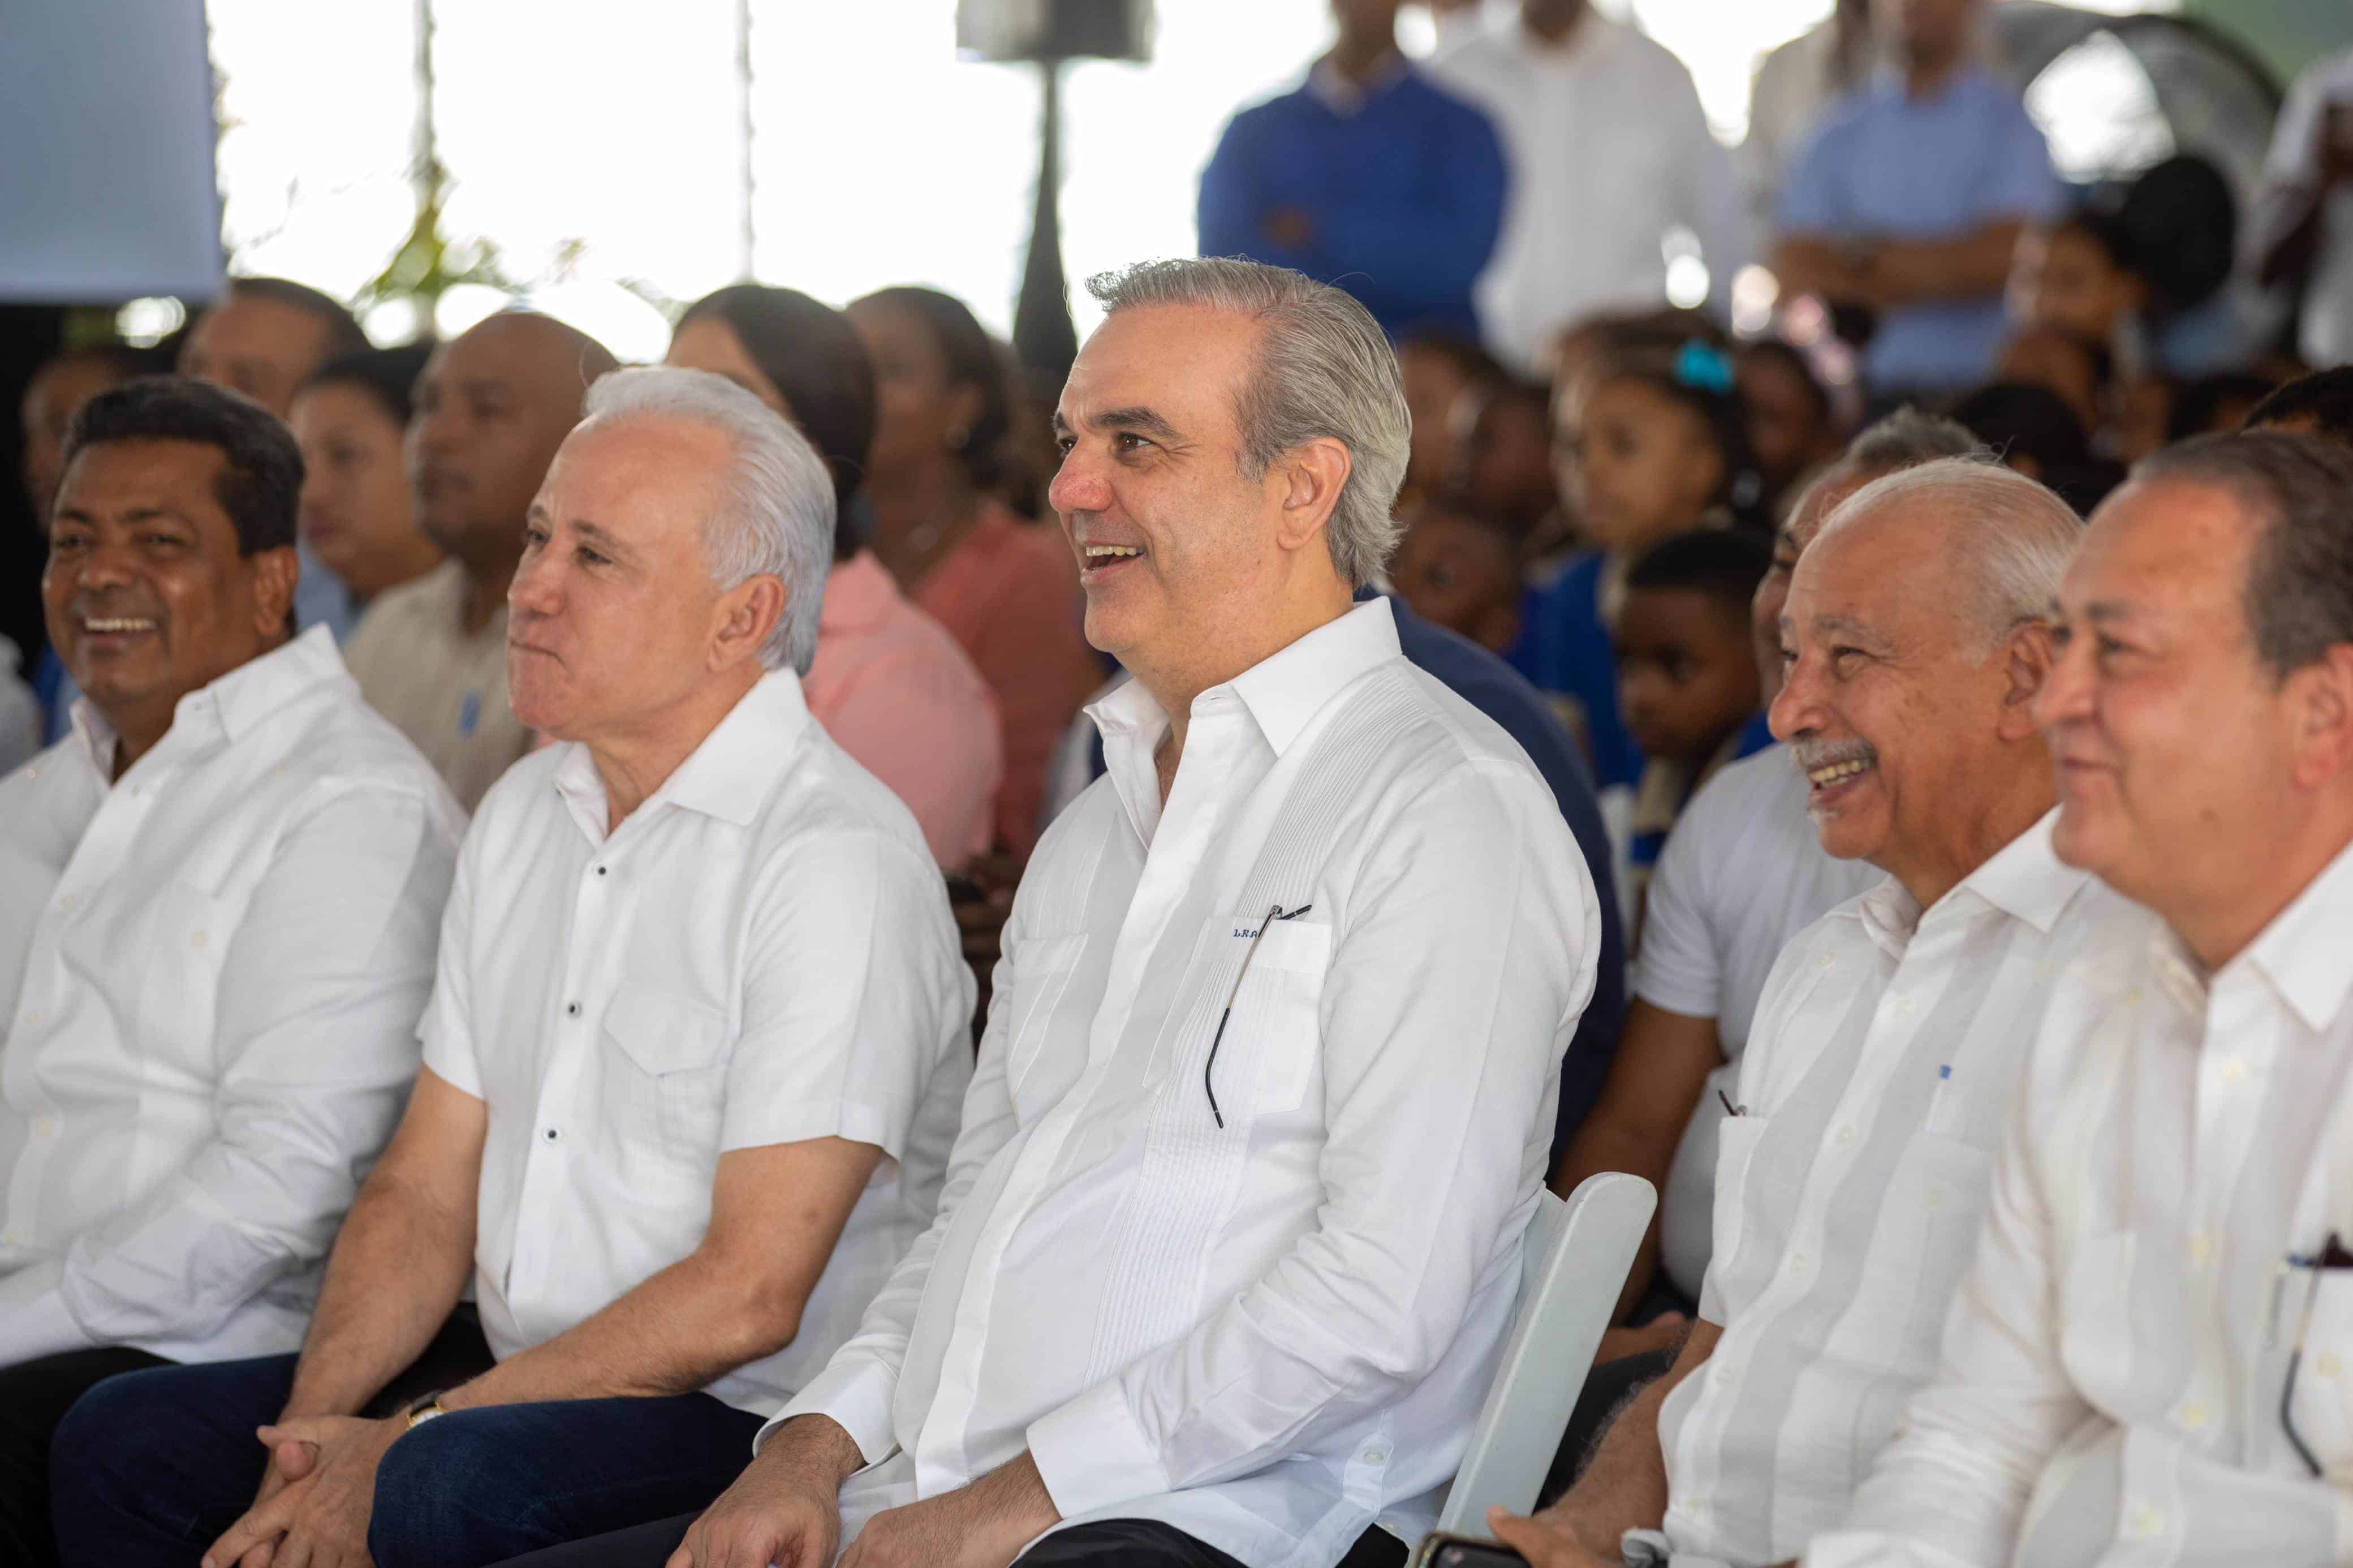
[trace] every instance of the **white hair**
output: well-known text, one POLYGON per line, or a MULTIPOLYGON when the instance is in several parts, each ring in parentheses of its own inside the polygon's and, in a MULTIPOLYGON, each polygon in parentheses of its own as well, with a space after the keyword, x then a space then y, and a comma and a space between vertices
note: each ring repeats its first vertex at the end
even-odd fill
POLYGON ((1392 514, 1409 454, 1410 422, 1395 352, 1366 309, 1346 293, 1292 270, 1237 258, 1180 258, 1143 262, 1089 279, 1088 289, 1110 315, 1124 310, 1164 305, 1196 306, 1245 315, 1262 326, 1256 363, 1239 392, 1236 415, 1245 477, 1256 480, 1281 455, 1315 438, 1337 438, 1350 453, 1351 468, 1325 527, 1327 547, 1338 574, 1358 588, 1375 580, 1395 548, 1402 529, 1392 514))
POLYGON ((783 615, 758 652, 763 667, 807 675, 816 648, 823 591, 833 557, 837 520, 833 479, 824 460, 797 430, 750 392, 713 373, 666 367, 616 370, 593 383, 584 403, 584 423, 648 418, 703 424, 728 436, 733 447, 732 471, 721 488, 722 508, 702 522, 702 547, 713 579, 723 591, 763 573, 779 577, 786 593, 783 615))
POLYGON ((2050 489, 2007 468, 1969 456, 1937 459, 1886 475, 1853 492, 1825 522, 1813 547, 1867 518, 1886 525, 1928 525, 1954 520, 1952 568, 1972 578, 1969 613, 1981 635, 1974 657, 1980 662, 1997 653, 2021 626, 2051 620, 2062 581, 2084 529, 2077 514, 2050 489))

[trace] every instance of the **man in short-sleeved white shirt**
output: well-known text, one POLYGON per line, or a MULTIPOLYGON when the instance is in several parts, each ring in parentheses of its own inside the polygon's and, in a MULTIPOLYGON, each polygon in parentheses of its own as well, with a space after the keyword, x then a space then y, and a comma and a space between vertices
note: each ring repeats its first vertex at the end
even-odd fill
POLYGON ((1703 1568, 1780 1563, 1843 1513, 1857 1478, 1889 1438, 1905 1394, 1925 1381, 1984 1205, 1991 1145, 2015 1088, 2022 1047, 2056 973, 2099 920, 2099 885, 2057 860, 2050 846, 2051 770, 2031 701, 2052 656, 2047 609, 2081 531, 2073 511, 2042 487, 1991 464, 1946 459, 1876 480, 1841 507, 1798 564, 1780 622, 1788 676, 1770 717, 1810 781, 1809 806, 1826 852, 1873 860, 1888 879, 1808 928, 1784 952, 1768 980, 1722 1137, 1713 1256, 1695 1325, 1672 1369, 1628 1407, 1570 1494, 1538 1521, 1502 1521, 1502 1533, 1546 1568, 1620 1557, 1703 1568))
POLYGON ((807 442, 753 396, 713 374, 664 369, 621 372, 596 384, 531 509, 523 562, 510 591, 512 689, 519 716, 566 742, 525 759, 487 795, 459 859, 424 1039, 426 1066, 400 1133, 353 1209, 302 1356, 125 1380, 87 1420, 86 1481, 61 1510, 62 1540, 89 1561, 137 1562, 136 1542, 172 1529, 227 1562, 259 1543, 391 1567, 470 1568, 707 1502, 740 1468, 754 1431, 829 1356, 933 1214, 968 1074, 971 987, 934 861, 906 808, 835 746, 808 715, 797 678, 813 650, 833 526, 831 478, 807 442), (358 1414, 427 1343, 470 1276, 489 1365, 374 1420, 358 1414), (250 1500, 266 1454, 245 1434, 269 1420, 281 1486, 217 1534, 219 1507, 250 1500), (161 1466, 145 1444, 206 1458, 161 1466))
POLYGON ((0 1563, 49 1562, 49 1434, 85 1389, 123 1371, 289 1351, 300 1343, 326 1253, 365 1165, 385 1144, 417 1064, 415 1028, 433 981, 434 942, 464 820, 422 756, 364 704, 323 627, 290 637, 301 455, 278 420, 240 395, 180 379, 149 378, 103 392, 82 406, 66 444, 42 586, 51 642, 81 689, 67 737, 0 782, 0 1563))

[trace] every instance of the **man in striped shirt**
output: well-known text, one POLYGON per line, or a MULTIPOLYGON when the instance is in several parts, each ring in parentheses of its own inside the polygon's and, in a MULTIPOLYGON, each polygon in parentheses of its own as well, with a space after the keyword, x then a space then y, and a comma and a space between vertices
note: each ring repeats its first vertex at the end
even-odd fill
POLYGON ((1671 1372, 1631 1402, 1570 1494, 1535 1521, 1495 1520, 1497 1531, 1540 1565, 1652 1561, 1685 1565, 1776 1563, 1839 1521, 1910 1393, 1933 1373, 1939 1331, 1969 1257, 2024 1042, 2066 957, 2105 916, 2114 898, 2052 851, 2052 778, 2032 701, 2053 660, 2049 607, 2081 532, 2073 513, 2051 492, 2006 470, 1967 459, 1934 462, 1873 482, 1841 507, 1798 565, 1779 626, 1787 680, 1770 719, 1809 780, 1808 806, 1827 853, 1879 866, 1888 879, 1808 927, 1784 952, 1767 983, 1721 1143, 1713 1250, 1696 1322, 1671 1372))

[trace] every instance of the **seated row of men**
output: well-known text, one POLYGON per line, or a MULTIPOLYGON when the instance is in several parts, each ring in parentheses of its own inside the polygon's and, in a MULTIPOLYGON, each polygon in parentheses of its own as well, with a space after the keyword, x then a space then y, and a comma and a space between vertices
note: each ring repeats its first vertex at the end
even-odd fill
MULTIPOLYGON (((1435 1518, 1512 1321, 1522 1234, 1547 1173, 1563 1052, 1594 991, 1603 912, 1554 794, 1508 734, 1405 657, 1379 576, 1409 431, 1393 355, 1360 305, 1295 273, 1212 260, 1148 263, 1095 283, 1106 312, 1061 395, 1054 500, 1086 592, 1088 637, 1134 676, 1094 706, 1106 771, 1044 837, 1016 898, 976 1068, 971 984, 935 866, 908 810, 828 741, 802 700, 835 521, 823 460, 750 393, 691 370, 624 370, 594 382, 533 503, 505 634, 515 715, 561 742, 511 768, 465 824, 428 763, 362 702, 323 631, 290 637, 298 456, 274 419, 228 392, 151 380, 93 399, 71 434, 43 584, 52 636, 84 695, 69 738, 0 784, 0 1544, 25 1563, 698 1565, 949 1564, 1396 1564, 1435 1518)), ((1787 578, 1774 727, 1804 773, 1822 847, 1887 874, 1792 942, 1768 981, 1725 1130, 1702 1321, 1545 1515, 1493 1523, 1533 1560, 1825 1561, 2087 1562, 2118 1541, 2221 1562, 2260 1514, 2274 1560, 2328 1562, 2353 1453, 2353 1310, 2323 1244, 2353 1187, 2324 1166, 2353 1047, 2353 457, 2276 434, 2200 443, 2147 464, 2089 529, 2035 483, 1969 458, 1896 465, 1831 510, 1787 578)))

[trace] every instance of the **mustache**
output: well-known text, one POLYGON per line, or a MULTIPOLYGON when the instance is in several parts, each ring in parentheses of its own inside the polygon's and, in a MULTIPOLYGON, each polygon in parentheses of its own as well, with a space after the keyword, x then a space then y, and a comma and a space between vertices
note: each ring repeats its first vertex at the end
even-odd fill
POLYGON ((1869 743, 1859 739, 1833 741, 1802 740, 1791 743, 1791 752, 1795 764, 1801 773, 1810 773, 1818 769, 1854 762, 1876 765, 1876 750, 1869 743))

